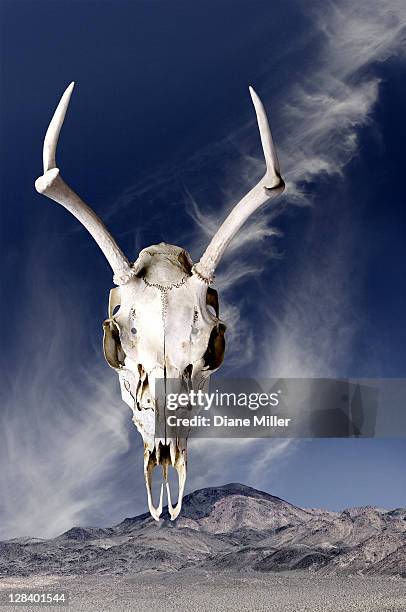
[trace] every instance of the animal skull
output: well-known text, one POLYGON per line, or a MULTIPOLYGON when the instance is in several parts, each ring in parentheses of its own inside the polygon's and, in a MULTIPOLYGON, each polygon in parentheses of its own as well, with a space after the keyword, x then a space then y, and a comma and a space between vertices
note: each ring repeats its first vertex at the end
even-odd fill
POLYGON ((186 388, 196 390, 207 389, 210 375, 219 368, 223 360, 225 345, 224 337, 225 325, 220 321, 217 291, 210 287, 216 268, 227 246, 236 233, 254 211, 284 190, 276 152, 263 105, 254 90, 250 90, 256 112, 266 164, 266 174, 233 209, 214 236, 198 263, 194 265, 188 253, 180 247, 162 243, 143 249, 135 262, 131 264, 99 218, 63 180, 55 162, 56 147, 73 88, 73 82, 64 93, 51 121, 44 140, 43 157, 44 173, 35 183, 37 191, 60 203, 82 223, 97 242, 112 267, 115 286, 110 292, 108 317, 104 323, 104 354, 108 363, 118 374, 123 399, 133 411, 133 420, 144 440, 144 471, 149 509, 154 519, 159 520, 163 502, 163 483, 161 487, 159 506, 154 508, 151 490, 152 471, 159 464, 162 468, 167 491, 168 507, 172 521, 180 514, 186 478, 187 458, 187 439, 175 437, 155 438, 155 415, 159 400, 156 390, 156 382, 161 379, 171 384, 171 392, 186 388), (179 482, 178 505, 172 506, 168 478, 168 469, 171 465, 177 470, 179 482))

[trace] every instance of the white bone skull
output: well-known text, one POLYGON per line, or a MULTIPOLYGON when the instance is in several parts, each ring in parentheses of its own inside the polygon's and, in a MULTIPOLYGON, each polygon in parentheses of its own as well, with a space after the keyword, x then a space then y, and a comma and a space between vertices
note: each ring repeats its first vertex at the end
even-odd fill
POLYGON ((171 391, 184 389, 206 390, 210 375, 219 368, 223 360, 225 345, 224 339, 225 325, 220 321, 217 293, 210 285, 216 268, 227 246, 238 230, 254 211, 284 190, 277 157, 263 105, 254 90, 250 89, 257 117, 266 164, 266 174, 233 209, 214 236, 198 263, 194 265, 188 253, 180 247, 162 243, 143 249, 135 262, 131 264, 99 218, 63 180, 55 161, 56 147, 73 88, 73 82, 64 93, 52 119, 45 137, 43 152, 44 173, 35 183, 37 191, 60 203, 82 223, 97 242, 112 267, 114 284, 118 285, 110 291, 108 317, 104 324, 104 355, 109 365, 118 373, 122 397, 133 411, 133 420, 144 440, 144 472, 149 510, 154 519, 159 520, 163 505, 163 483, 161 489, 158 507, 154 507, 151 489, 152 472, 155 466, 161 465, 167 492, 168 509, 172 520, 176 519, 181 509, 187 469, 187 439, 175 437, 155 438, 155 414, 158 400, 155 387, 156 380, 171 381, 171 391), (177 470, 179 482, 178 504, 172 507, 168 477, 168 469, 171 465, 177 470))

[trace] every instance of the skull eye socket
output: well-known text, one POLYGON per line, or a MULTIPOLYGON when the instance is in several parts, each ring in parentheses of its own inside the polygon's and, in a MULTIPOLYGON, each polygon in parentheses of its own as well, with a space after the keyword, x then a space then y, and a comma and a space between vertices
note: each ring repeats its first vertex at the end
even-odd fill
POLYGON ((109 366, 115 369, 121 368, 124 364, 126 356, 121 344, 119 328, 116 322, 112 319, 107 319, 103 324, 104 335, 103 340, 103 349, 105 358, 109 366))
POLYGON ((218 295, 217 291, 209 287, 207 290, 206 297, 206 305, 208 306, 208 310, 218 318, 219 316, 219 304, 218 295))
POLYGON ((207 348, 203 358, 204 360, 205 367, 210 370, 218 369, 222 363, 224 358, 225 346, 225 340, 224 336, 226 328, 224 324, 219 323, 212 329, 207 348))

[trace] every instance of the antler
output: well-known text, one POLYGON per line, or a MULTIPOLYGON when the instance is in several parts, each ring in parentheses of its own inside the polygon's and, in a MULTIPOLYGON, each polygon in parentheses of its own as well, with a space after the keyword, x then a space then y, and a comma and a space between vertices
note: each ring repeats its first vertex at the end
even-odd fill
POLYGON ((280 169, 276 151, 264 107, 260 99, 252 87, 249 88, 256 113, 266 165, 266 172, 264 176, 234 208, 228 216, 212 239, 198 263, 194 267, 194 271, 199 278, 208 284, 212 281, 215 270, 226 248, 234 236, 249 217, 261 206, 283 192, 285 185, 280 173, 280 169))
POLYGON ((43 157, 44 175, 36 180, 35 185, 38 192, 61 204, 77 218, 93 237, 105 255, 114 273, 114 283, 123 284, 132 276, 132 270, 129 262, 116 243, 114 239, 100 219, 63 180, 57 167, 55 157, 59 135, 67 110, 74 85, 73 81, 65 91, 54 114, 46 133, 43 149, 43 157))

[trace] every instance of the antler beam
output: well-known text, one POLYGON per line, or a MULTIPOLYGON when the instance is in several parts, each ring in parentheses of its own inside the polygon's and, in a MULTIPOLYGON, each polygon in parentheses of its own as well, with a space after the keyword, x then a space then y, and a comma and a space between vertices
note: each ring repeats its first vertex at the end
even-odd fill
POLYGON ((211 282, 216 268, 227 246, 238 231, 251 215, 260 207, 283 192, 285 184, 280 174, 280 169, 276 151, 264 107, 259 97, 251 86, 249 89, 256 113, 266 165, 266 172, 262 179, 244 196, 231 212, 215 234, 200 260, 194 267, 195 274, 207 283, 211 282))
POLYGON ((77 194, 64 182, 56 165, 56 151, 59 135, 67 110, 74 85, 73 81, 63 94, 46 133, 43 149, 43 157, 44 175, 36 180, 35 185, 37 191, 62 205, 77 218, 93 237, 106 257, 114 273, 114 283, 119 284, 124 284, 132 274, 131 265, 101 220, 89 206, 85 204, 77 194))

